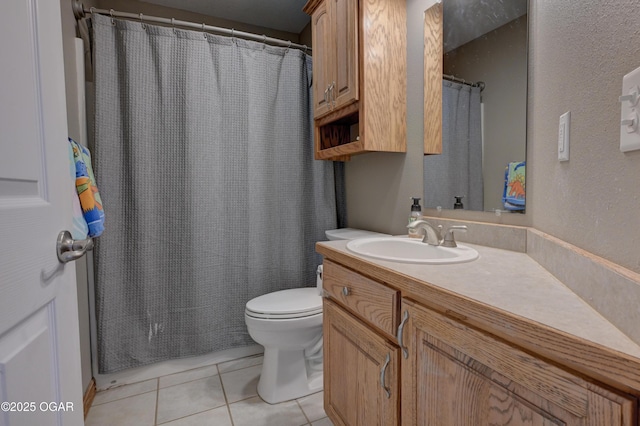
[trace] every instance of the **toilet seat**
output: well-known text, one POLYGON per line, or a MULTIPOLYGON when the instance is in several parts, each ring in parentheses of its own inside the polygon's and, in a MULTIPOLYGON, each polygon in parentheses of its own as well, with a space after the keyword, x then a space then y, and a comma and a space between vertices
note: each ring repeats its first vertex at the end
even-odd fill
POLYGON ((271 319, 288 319, 308 317, 315 315, 322 314, 322 297, 319 295, 316 287, 308 287, 277 291, 257 297, 247 302, 245 311, 246 315, 254 318, 271 319))

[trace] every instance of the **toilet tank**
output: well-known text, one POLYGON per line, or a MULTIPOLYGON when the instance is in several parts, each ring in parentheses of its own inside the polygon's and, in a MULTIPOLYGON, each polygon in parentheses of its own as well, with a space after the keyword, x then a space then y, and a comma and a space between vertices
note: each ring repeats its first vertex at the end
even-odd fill
POLYGON ((371 231, 363 230, 352 228, 339 228, 341 229, 326 230, 325 234, 328 240, 349 240, 361 238, 376 237, 389 236, 388 234, 384 234, 371 231))
MULTIPOLYGON (((339 228, 341 229, 325 230, 326 237, 331 241, 336 240, 349 240, 353 239, 373 237, 389 236, 391 235, 352 228, 339 228)), ((323 296, 322 278, 323 266, 319 265, 316 272, 317 278, 317 286, 319 294, 323 296)))

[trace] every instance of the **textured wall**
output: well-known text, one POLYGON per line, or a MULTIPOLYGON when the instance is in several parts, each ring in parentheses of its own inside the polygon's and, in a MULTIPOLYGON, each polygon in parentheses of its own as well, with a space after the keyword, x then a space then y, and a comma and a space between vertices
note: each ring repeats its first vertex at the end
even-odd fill
POLYGON ((529 135, 527 184, 532 196, 529 211, 535 228, 640 273, 640 151, 625 153, 619 152, 620 112, 618 97, 621 93, 623 75, 640 66, 640 14, 629 12, 638 10, 638 0, 568 2, 560 0, 532 0, 530 71, 529 135), (557 161, 558 116, 571 110, 571 161, 563 163, 557 161))

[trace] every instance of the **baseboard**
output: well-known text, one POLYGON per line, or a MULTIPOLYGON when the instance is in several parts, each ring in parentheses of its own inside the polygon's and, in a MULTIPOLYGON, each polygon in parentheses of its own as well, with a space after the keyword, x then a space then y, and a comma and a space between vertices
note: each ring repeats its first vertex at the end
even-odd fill
POLYGON ((85 392, 83 400, 84 418, 86 418, 88 414, 97 392, 96 383, 94 378, 92 378, 85 392))

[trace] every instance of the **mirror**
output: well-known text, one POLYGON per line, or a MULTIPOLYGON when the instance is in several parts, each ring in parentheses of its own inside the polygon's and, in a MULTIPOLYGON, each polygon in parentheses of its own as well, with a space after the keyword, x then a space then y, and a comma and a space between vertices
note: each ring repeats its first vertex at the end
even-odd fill
POLYGON ((425 11, 424 33, 425 93, 425 109, 424 208, 460 209, 524 213, 525 205, 526 131, 528 31, 527 0, 443 0, 425 11), (462 197, 458 203, 455 197, 462 197))

